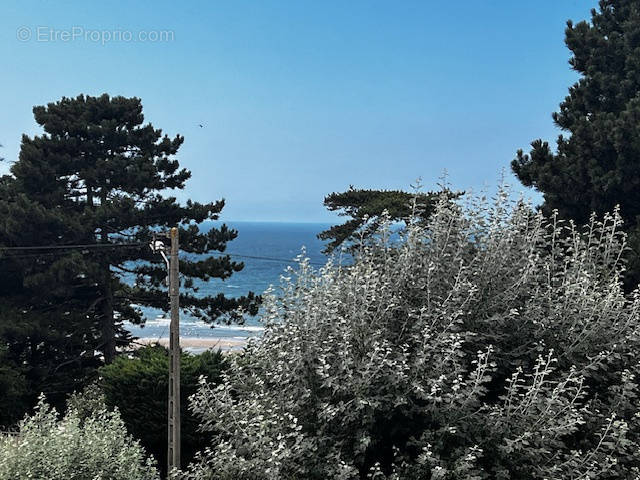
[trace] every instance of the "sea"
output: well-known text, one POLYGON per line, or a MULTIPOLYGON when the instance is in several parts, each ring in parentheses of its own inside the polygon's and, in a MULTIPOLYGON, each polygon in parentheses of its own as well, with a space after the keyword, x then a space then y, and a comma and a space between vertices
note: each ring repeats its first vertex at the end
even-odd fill
MULTIPOLYGON (((237 238, 227 243, 226 253, 231 254, 234 261, 244 262, 244 269, 225 280, 213 279, 207 282, 195 283, 199 288, 198 294, 206 296, 222 293, 229 297, 239 297, 251 291, 257 294, 264 292, 270 285, 278 286, 281 275, 286 273, 287 266, 296 267, 296 257, 303 253, 314 264, 324 264, 328 258, 323 252, 326 243, 317 238, 317 234, 331 226, 327 223, 250 222, 224 222, 239 232, 237 238)), ((252 336, 259 335, 263 328, 260 322, 259 316, 246 318, 243 325, 210 325, 194 317, 187 312, 180 312, 180 336, 196 338, 221 338, 242 340, 252 336)), ((137 338, 167 339, 169 332, 169 321, 168 314, 159 309, 141 308, 146 319, 144 327, 125 323, 125 327, 137 338)), ((203 232, 221 223, 215 222, 202 224, 203 232)))

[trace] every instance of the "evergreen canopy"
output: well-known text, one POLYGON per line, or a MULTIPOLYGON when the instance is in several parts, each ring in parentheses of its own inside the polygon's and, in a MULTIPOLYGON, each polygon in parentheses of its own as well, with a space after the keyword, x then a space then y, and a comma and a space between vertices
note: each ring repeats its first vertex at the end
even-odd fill
MULTIPOLYGON (((556 208, 562 218, 573 218, 578 223, 587 223, 592 212, 602 215, 619 204, 621 213, 631 234, 630 245, 638 250, 638 220, 640 212, 640 3, 635 0, 600 0, 599 11, 593 9, 591 23, 583 21, 575 25, 569 20, 566 32, 566 43, 573 55, 569 63, 582 77, 569 90, 569 94, 561 104, 559 111, 553 114, 554 123, 566 133, 559 136, 555 153, 546 141, 535 140, 528 155, 520 150, 512 164, 513 171, 524 185, 534 187, 544 194, 543 212, 548 215, 556 208)), ((638 268, 637 258, 633 258, 632 270, 638 268)))
POLYGON ((199 228, 203 222, 217 220, 224 205, 224 200, 207 203, 188 201, 182 205, 172 196, 165 196, 166 191, 183 189, 191 174, 179 165, 176 155, 184 140, 181 135, 171 138, 144 121, 141 99, 105 96, 77 96, 34 108, 35 119, 45 133, 33 137, 23 136, 19 160, 11 166, 11 174, 0 178, 0 247, 56 246, 56 249, 0 251, 3 274, 0 279, 0 334, 9 350, 3 353, 15 362, 16 368, 27 368, 34 389, 51 393, 66 391, 100 364, 96 351, 101 351, 106 363, 113 361, 117 345, 126 345, 132 338, 122 327, 123 320, 141 324, 143 317, 139 306, 168 309, 167 291, 163 284, 167 274, 164 261, 147 247, 153 232, 178 225, 180 237, 181 307, 211 323, 241 306, 255 313, 257 299, 252 293, 242 298, 227 298, 222 294, 213 297, 197 295, 197 280, 224 279, 243 268, 243 264, 232 261, 229 256, 204 255, 213 252, 224 252, 226 244, 238 234, 224 225, 204 231, 199 228), (47 385, 65 371, 70 371, 62 386, 47 385), (63 248, 70 245, 90 245, 86 248, 63 248))
MULTIPOLYGON (((329 211, 338 211, 341 216, 352 217, 342 224, 333 226, 317 235, 320 240, 330 240, 325 249, 325 253, 330 253, 342 245, 357 242, 359 236, 368 237, 376 231, 381 224, 383 213, 392 221, 403 221, 413 216, 419 215, 423 220, 427 219, 433 212, 439 193, 432 192, 422 193, 416 192, 412 193, 399 190, 385 190, 357 189, 351 186, 348 191, 340 193, 334 192, 325 197, 324 204, 329 211)), ((453 193, 446 191, 450 198, 457 198, 461 193, 453 193)))

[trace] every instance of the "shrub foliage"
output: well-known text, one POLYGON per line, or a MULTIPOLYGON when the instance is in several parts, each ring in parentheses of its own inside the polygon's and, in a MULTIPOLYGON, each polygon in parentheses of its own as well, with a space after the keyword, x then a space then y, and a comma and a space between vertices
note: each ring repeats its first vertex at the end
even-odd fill
POLYGON ((159 476, 153 462, 146 457, 138 442, 128 435, 117 411, 109 411, 102 400, 94 395, 75 397, 63 418, 59 420, 56 410, 49 406, 42 395, 32 416, 26 418, 21 422, 19 436, 0 437, 0 480, 44 479, 51 480, 88 480, 98 479, 121 480, 158 480, 159 476))
POLYGON ((617 210, 582 227, 534 212, 526 202, 511 200, 506 189, 501 188, 493 201, 468 197, 454 205, 443 196, 427 224, 410 220, 400 242, 389 241, 388 224, 368 243, 361 246, 354 266, 328 265, 316 273, 305 261, 283 283, 283 294, 271 296, 265 305, 266 331, 261 341, 252 342, 242 354, 234 356, 220 386, 204 381, 192 400, 193 410, 203 418, 203 427, 222 432, 185 475, 190 479, 536 479, 581 478, 618 479, 639 478, 638 337, 640 294, 624 295, 620 280, 624 267, 625 240, 617 210))
MULTIPOLYGON (((158 344, 138 349, 132 358, 118 356, 113 364, 100 368, 101 379, 100 384, 106 398, 106 402, 109 407, 117 407, 128 430, 158 462, 161 472, 165 473, 167 462, 168 359, 168 350, 158 344)), ((187 410, 188 397, 196 392, 198 385, 198 378, 203 375, 212 383, 217 383, 225 366, 223 355, 218 351, 209 350, 194 356, 183 351, 181 358, 181 394, 183 409, 181 429, 182 443, 182 460, 185 465, 192 460, 195 452, 211 441, 211 432, 202 432, 198 430, 198 419, 187 410)))

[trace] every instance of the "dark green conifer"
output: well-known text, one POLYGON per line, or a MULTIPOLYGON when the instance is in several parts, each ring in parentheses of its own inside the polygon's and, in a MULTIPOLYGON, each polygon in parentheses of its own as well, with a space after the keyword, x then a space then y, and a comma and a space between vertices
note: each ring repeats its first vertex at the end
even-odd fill
POLYGON ((152 232, 180 225, 181 307, 209 322, 231 315, 239 306, 255 313, 257 300, 253 294, 238 298, 228 298, 221 294, 211 297, 197 295, 197 280, 224 279, 243 268, 243 264, 232 261, 228 255, 214 256, 207 253, 224 252, 226 243, 236 237, 237 232, 223 225, 203 233, 199 227, 203 222, 217 220, 224 205, 224 200, 204 204, 191 201, 181 204, 172 196, 166 196, 167 191, 183 189, 191 173, 180 167, 175 157, 184 139, 179 135, 172 139, 144 121, 141 99, 105 96, 78 96, 34 108, 35 119, 45 133, 33 137, 23 136, 19 159, 0 183, 0 247, 91 245, 96 248, 77 249, 11 250, 0 252, 0 263, 3 274, 0 278, 0 334, 8 348, 6 354, 20 364, 27 364, 35 384, 58 378, 63 370, 74 371, 63 382, 73 384, 102 361, 109 363, 114 359, 117 346, 127 345, 132 337, 121 327, 124 320, 139 324, 144 319, 138 305, 167 309, 166 268, 161 257, 152 253, 148 245, 152 232))
MULTIPOLYGON (((640 3, 636 0, 600 0, 599 10, 592 10, 591 22, 583 21, 575 25, 569 20, 566 32, 566 43, 572 54, 570 66, 580 74, 580 79, 569 89, 569 93, 553 116, 554 123, 565 132, 558 137, 555 152, 546 141, 534 140, 529 155, 520 150, 512 164, 513 171, 524 185, 534 187, 544 194, 543 211, 548 215, 556 208, 561 217, 574 219, 578 224, 587 223, 592 212, 599 214, 613 210, 618 203, 630 237, 631 246, 635 252, 640 252, 640 132, 640 3)), ((638 254, 631 252, 629 286, 637 284, 640 277, 640 265, 638 254)))
MULTIPOLYGON (((325 197, 324 204, 329 211, 337 211, 339 215, 350 217, 346 222, 331 227, 317 235, 322 240, 329 240, 325 249, 325 253, 330 253, 343 244, 348 246, 358 242, 360 237, 367 237, 377 230, 382 219, 383 212, 387 211, 388 219, 393 222, 400 222, 411 217, 413 208, 417 216, 426 219, 432 214, 440 192, 414 193, 397 190, 383 190, 357 189, 352 186, 346 192, 338 193, 334 192, 325 197)), ((462 193, 455 193, 447 191, 451 198, 457 198, 462 193)))

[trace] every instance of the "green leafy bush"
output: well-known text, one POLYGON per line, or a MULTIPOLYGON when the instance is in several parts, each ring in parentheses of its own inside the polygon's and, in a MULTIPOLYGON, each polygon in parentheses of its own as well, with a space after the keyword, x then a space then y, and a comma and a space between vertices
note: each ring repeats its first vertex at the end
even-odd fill
MULTIPOLYGON (((107 406, 117 407, 129 431, 157 460, 163 473, 166 469, 167 459, 168 357, 167 349, 158 345, 139 348, 132 357, 120 356, 111 364, 100 369, 100 385, 105 394, 107 406)), ((225 367, 224 356, 218 351, 209 350, 197 355, 193 355, 183 352, 181 358, 181 376, 182 420, 181 430, 182 440, 182 460, 185 465, 191 460, 196 452, 211 441, 211 433, 198 431, 199 420, 188 410, 188 397, 196 392, 200 375, 207 377, 212 384, 219 382, 221 373, 225 367)))
POLYGON ((617 211, 580 229, 555 217, 546 219, 522 201, 510 201, 508 192, 501 188, 494 202, 471 197, 454 205, 442 198, 427 225, 409 220, 401 242, 390 242, 387 224, 369 244, 362 245, 353 266, 328 265, 315 273, 306 262, 284 282, 282 295, 269 297, 264 307, 267 327, 261 340, 251 342, 242 354, 233 356, 220 386, 204 381, 193 400, 193 410, 202 417, 203 427, 221 432, 184 476, 190 479, 579 479, 639 479, 640 404, 638 400, 640 292, 625 298, 620 282, 625 246, 617 211))
POLYGON ((57 412, 41 397, 33 415, 24 419, 20 424, 19 436, 0 437, 0 480, 44 479, 51 480, 92 480, 96 479, 123 480, 158 480, 159 476, 152 460, 147 458, 140 444, 126 433, 126 429, 117 411, 109 411, 101 400, 78 397, 72 402, 63 418, 59 420, 57 412))

